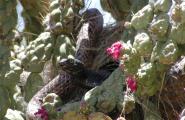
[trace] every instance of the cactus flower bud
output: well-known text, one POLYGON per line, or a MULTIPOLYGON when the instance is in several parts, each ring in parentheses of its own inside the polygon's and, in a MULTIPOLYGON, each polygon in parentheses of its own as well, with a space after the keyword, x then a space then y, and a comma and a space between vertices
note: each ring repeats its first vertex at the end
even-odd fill
POLYGON ((111 55, 114 60, 118 60, 119 59, 121 50, 123 47, 121 43, 121 42, 118 41, 118 42, 113 43, 111 47, 107 48, 106 51, 108 54, 109 55, 111 55))

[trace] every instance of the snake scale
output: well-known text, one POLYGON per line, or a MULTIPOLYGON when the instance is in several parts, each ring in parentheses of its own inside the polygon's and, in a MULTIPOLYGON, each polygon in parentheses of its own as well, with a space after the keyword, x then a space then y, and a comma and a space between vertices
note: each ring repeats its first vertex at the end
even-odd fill
POLYGON ((27 119, 32 120, 37 119, 34 113, 38 111, 41 107, 42 103, 42 99, 49 93, 55 93, 64 99, 70 98, 71 93, 73 93, 76 89, 80 88, 79 87, 77 83, 84 83, 87 78, 87 76, 76 74, 80 76, 73 75, 69 67, 65 68, 66 67, 65 62, 67 62, 67 66, 70 62, 73 64, 73 70, 75 70, 74 73, 78 73, 78 71, 83 74, 84 69, 83 68, 87 68, 90 70, 86 70, 84 71, 88 72, 91 77, 95 75, 98 76, 97 72, 90 72, 93 67, 93 63, 94 59, 98 52, 99 51, 97 51, 100 46, 100 42, 98 39, 98 35, 102 32, 103 28, 103 16, 97 9, 93 8, 85 11, 83 16, 84 22, 81 28, 77 37, 76 46, 75 60, 65 60, 61 61, 61 65, 62 69, 61 73, 39 91, 35 94, 28 104, 26 113, 27 119), (75 61, 77 64, 77 69, 74 69, 75 67, 75 61), (82 66, 81 69, 80 70, 80 66, 82 66), (69 68, 69 73, 68 71, 69 68))

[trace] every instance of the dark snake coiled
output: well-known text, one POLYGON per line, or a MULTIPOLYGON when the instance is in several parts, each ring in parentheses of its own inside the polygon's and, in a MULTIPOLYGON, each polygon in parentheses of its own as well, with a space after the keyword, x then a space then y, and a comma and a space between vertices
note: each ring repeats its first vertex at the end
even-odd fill
MULTIPOLYGON (((83 62, 84 66, 84 67, 91 68, 93 62, 93 58, 95 57, 97 53, 96 49, 98 46, 99 41, 98 41, 97 37, 103 29, 103 18, 102 14, 96 9, 95 8, 91 9, 88 9, 84 14, 84 18, 83 16, 84 22, 81 28, 77 37, 76 47, 77 51, 76 50, 75 58, 83 62)), ((83 82, 85 79, 86 78, 76 78, 68 73, 67 73, 64 71, 62 71, 59 75, 46 85, 39 91, 35 94, 28 104, 26 113, 27 117, 28 120, 33 120, 37 119, 35 115, 33 114, 36 112, 41 108, 42 103, 42 99, 49 93, 55 93, 61 97, 61 98, 66 99, 70 97, 70 94, 78 88, 76 84, 77 81, 83 82)))

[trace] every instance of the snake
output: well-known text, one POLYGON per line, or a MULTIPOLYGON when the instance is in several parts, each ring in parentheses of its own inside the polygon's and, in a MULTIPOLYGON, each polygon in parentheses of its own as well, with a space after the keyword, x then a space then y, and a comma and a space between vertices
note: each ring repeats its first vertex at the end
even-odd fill
MULTIPOLYGON (((103 17, 99 10, 95 8, 90 8, 92 9, 87 9, 84 13, 82 19, 83 19, 83 23, 80 29, 77 37, 76 46, 76 51, 74 57, 76 59, 62 59, 59 64, 59 65, 61 69, 60 74, 47 84, 33 96, 31 100, 29 101, 26 112, 26 118, 29 120, 33 120, 37 119, 35 115, 33 114, 36 113, 42 106, 42 101, 45 96, 49 93, 54 93, 60 96, 62 100, 69 100, 74 92, 83 87, 88 90, 93 87, 97 85, 99 85, 109 76, 112 71, 113 70, 108 70, 106 67, 102 68, 101 67, 98 71, 92 70, 95 69, 94 65, 94 61, 96 57, 97 57, 99 53, 99 49, 102 41, 98 39, 100 34, 103 30, 103 17)), ((113 63, 117 68, 118 64, 119 63, 113 63)))

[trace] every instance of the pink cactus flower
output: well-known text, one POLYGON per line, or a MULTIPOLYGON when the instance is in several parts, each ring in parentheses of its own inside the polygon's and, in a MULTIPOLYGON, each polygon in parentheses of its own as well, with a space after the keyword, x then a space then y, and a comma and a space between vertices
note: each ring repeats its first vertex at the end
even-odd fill
POLYGON ((33 114, 38 117, 39 117, 44 120, 48 120, 49 115, 48 114, 47 110, 43 107, 39 108, 41 109, 37 109, 39 110, 35 113, 33 114))
POLYGON ((118 42, 113 43, 111 47, 107 48, 106 53, 107 51, 108 55, 111 55, 114 60, 118 60, 120 56, 120 53, 122 46, 121 42, 118 41, 118 42))
POLYGON ((131 92, 135 92, 137 89, 137 84, 135 78, 132 76, 128 76, 126 79, 126 83, 128 87, 131 91, 131 92))

